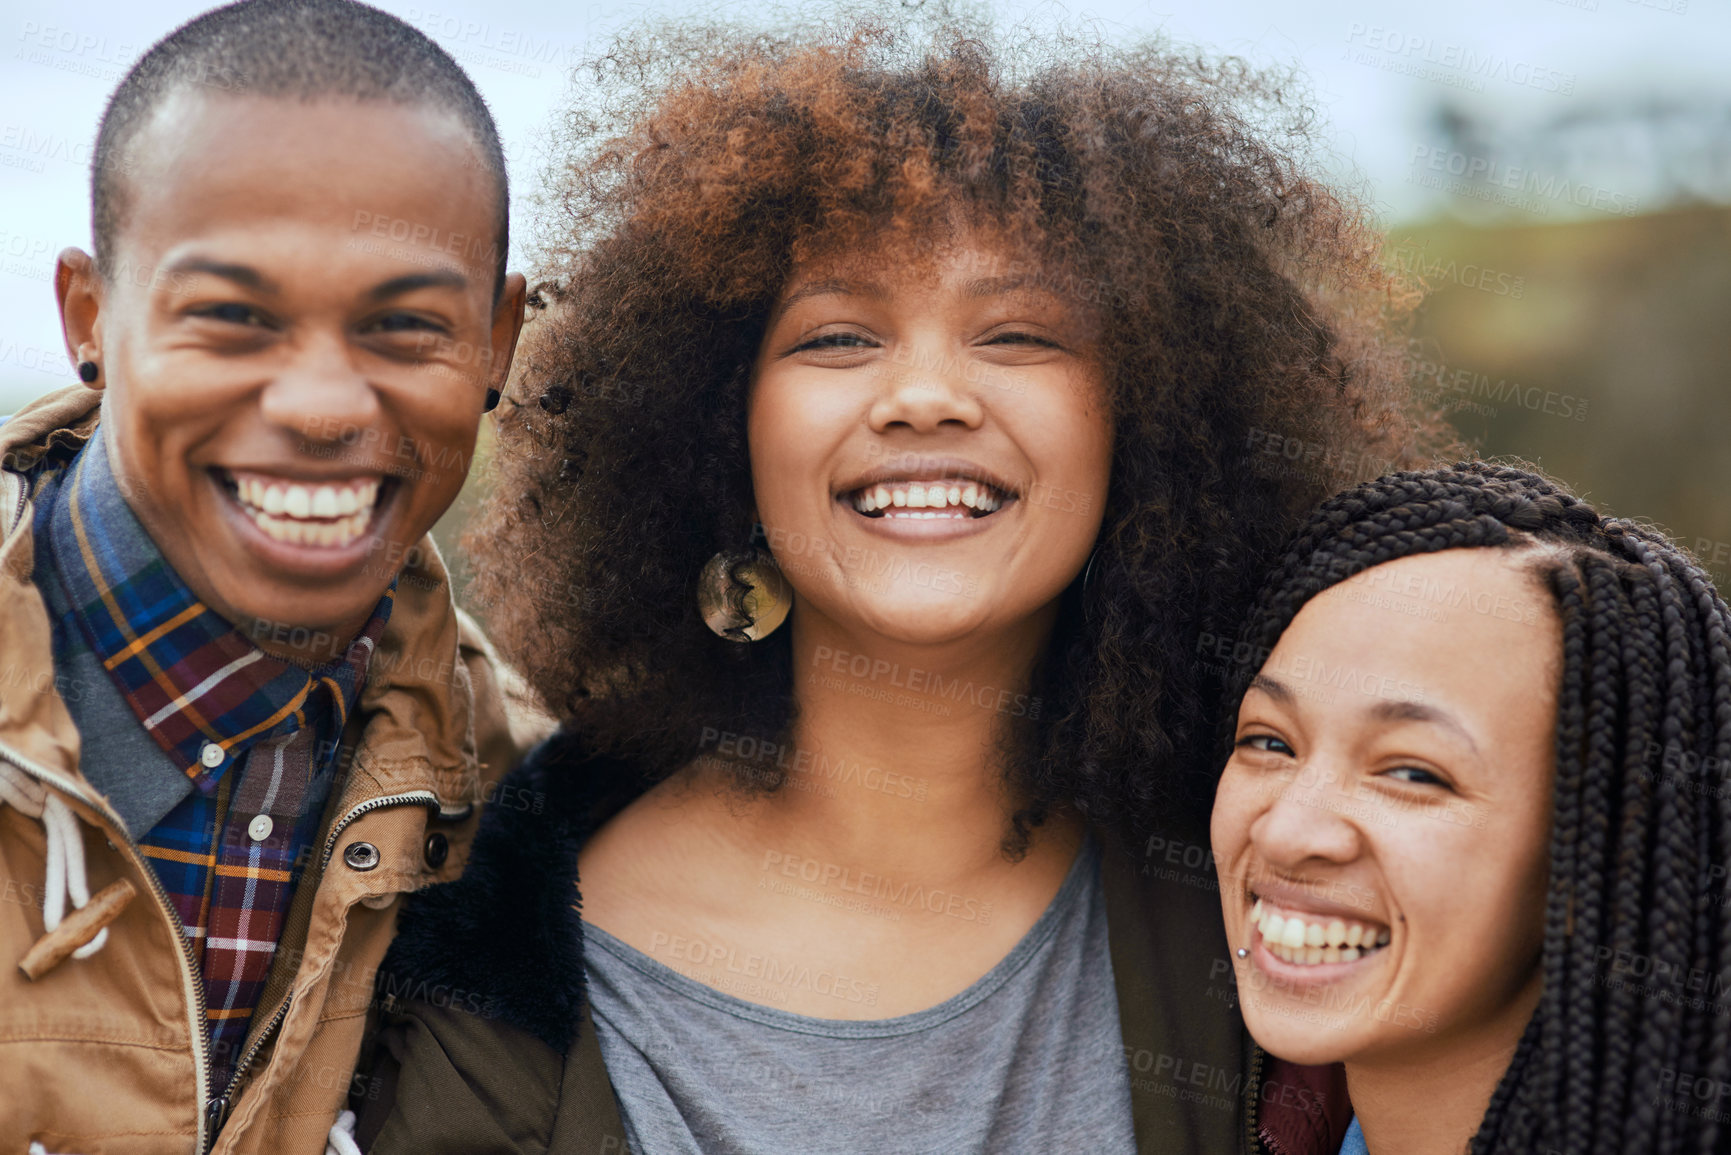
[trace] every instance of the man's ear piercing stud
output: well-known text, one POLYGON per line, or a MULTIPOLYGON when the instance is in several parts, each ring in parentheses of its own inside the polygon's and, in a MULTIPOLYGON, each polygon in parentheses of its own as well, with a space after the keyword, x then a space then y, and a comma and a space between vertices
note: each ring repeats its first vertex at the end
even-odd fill
POLYGON ((1236 949, 1235 954, 1240 959, 1246 959, 1250 953, 1248 949, 1249 948, 1241 947, 1236 949))
POLYGON ((79 363, 78 368, 78 375, 83 382, 88 384, 96 381, 99 375, 99 367, 95 362, 86 360, 79 363))
POLYGON ((488 388, 486 396, 484 411, 491 411, 495 409, 501 400, 501 391, 495 388, 488 388))

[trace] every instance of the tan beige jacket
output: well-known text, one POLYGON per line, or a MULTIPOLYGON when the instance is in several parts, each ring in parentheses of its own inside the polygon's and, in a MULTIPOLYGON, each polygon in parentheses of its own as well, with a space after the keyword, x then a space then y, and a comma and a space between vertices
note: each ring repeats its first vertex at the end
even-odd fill
POLYGON ((373 998, 375 973, 394 931, 399 894, 460 875, 480 805, 538 728, 514 679, 496 663, 480 631, 454 607, 442 562, 426 542, 427 563, 406 571, 338 763, 350 767, 325 813, 318 854, 304 873, 232 1089, 211 1086, 206 1052, 202 982, 184 947, 177 917, 118 815, 79 773, 80 739, 55 683, 47 612, 33 581, 32 507, 19 474, 52 448, 80 446, 95 430, 101 393, 77 385, 33 402, 0 429, 0 771, 35 790, 41 812, 44 786, 75 814, 92 894, 119 878, 130 879, 138 895, 110 925, 106 942, 89 958, 68 958, 32 982, 16 964, 44 933, 43 904, 47 839, 43 817, 0 803, 0 1152, 22 1154, 33 1141, 56 1153, 266 1152, 275 1155, 319 1154, 352 1086, 353 1069, 373 998), (506 702, 520 721, 513 737, 506 702))

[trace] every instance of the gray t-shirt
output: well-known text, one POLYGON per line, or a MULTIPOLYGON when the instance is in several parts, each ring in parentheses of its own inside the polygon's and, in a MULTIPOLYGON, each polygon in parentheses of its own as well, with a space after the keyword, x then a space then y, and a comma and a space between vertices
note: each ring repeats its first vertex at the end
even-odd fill
MULTIPOLYGON (((1104 1155, 1135 1151, 1128 1072, 1121 1042, 1097 843, 1089 838, 1049 907, 1010 953, 970 988, 934 1007, 897 1018, 858 1021, 808 1017, 741 999, 687 977, 593 926, 585 926, 588 989, 598 1042, 619 1103, 631 1150, 639 1155, 950 1155, 970 1152, 1009 1155, 1070 1151, 1104 1155)), ((848 999, 867 989, 855 980, 757 964, 746 978, 731 958, 711 954, 714 970, 740 973, 733 987, 773 1001, 775 982, 827 982, 848 999)))

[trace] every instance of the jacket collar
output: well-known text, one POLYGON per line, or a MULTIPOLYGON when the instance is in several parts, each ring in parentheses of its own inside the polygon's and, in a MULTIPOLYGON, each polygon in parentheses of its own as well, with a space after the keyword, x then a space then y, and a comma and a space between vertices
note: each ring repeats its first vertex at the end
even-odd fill
POLYGON ((56 685, 49 620, 43 600, 33 583, 35 544, 31 526, 32 512, 22 471, 33 468, 47 452, 62 448, 75 453, 96 427, 100 391, 77 385, 39 397, 0 425, 0 580, 6 591, 0 598, 0 663, 0 744, 35 765, 85 786, 78 769, 79 736, 56 685))
MULTIPOLYGON (((458 648, 459 624, 445 567, 430 537, 422 541, 403 570, 390 619, 371 662, 359 702, 365 725, 340 803, 344 814, 386 798, 411 796, 458 816, 480 796, 471 688, 458 648)), ((31 502, 20 474, 52 452, 76 453, 98 429, 102 391, 75 384, 36 399, 0 425, 0 580, 21 587, 0 597, 0 745, 88 790, 89 784, 78 771, 79 736, 57 688, 47 607, 33 582, 35 551, 31 502)))
POLYGON ((39 580, 48 604, 61 625, 60 644, 87 645, 140 724, 200 792, 208 795, 253 745, 310 726, 321 739, 317 764, 321 770, 335 754, 336 742, 365 677, 366 665, 389 619, 392 591, 388 590, 343 657, 311 671, 262 651, 247 634, 203 603, 171 566, 125 500, 101 436, 92 436, 71 463, 47 470, 34 488, 39 580), (213 744, 223 757, 211 758, 213 744))

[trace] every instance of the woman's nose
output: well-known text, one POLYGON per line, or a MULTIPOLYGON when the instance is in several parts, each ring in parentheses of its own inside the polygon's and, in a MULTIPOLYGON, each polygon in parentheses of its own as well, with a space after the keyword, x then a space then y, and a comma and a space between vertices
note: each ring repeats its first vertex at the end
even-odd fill
POLYGON ((984 409, 976 383, 969 381, 964 360, 935 346, 899 346, 881 372, 878 393, 873 402, 868 419, 873 431, 881 433, 899 425, 920 432, 933 432, 948 423, 967 429, 977 428, 984 419, 984 409))
POLYGON ((1300 767, 1252 824, 1250 837, 1259 855, 1274 866, 1291 869, 1311 858, 1341 863, 1355 859, 1361 851, 1360 831, 1342 784, 1341 773, 1333 767, 1311 763, 1300 767))

